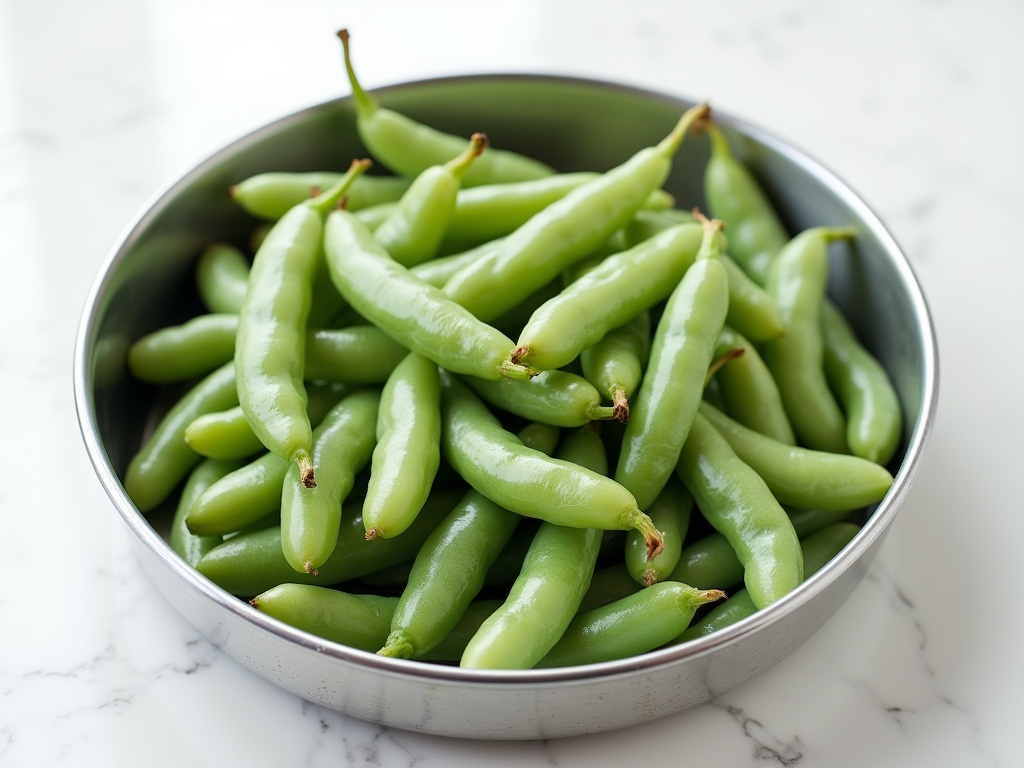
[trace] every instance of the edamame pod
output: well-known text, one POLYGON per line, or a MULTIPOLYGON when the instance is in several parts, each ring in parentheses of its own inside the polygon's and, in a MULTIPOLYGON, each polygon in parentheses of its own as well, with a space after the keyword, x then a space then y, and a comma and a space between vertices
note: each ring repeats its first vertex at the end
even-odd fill
POLYGON ((613 406, 613 418, 625 424, 629 418, 629 402, 640 383, 649 358, 651 331, 650 311, 643 311, 627 323, 612 330, 593 346, 580 352, 580 361, 583 374, 613 406))
POLYGON ((677 471, 707 521, 728 539, 744 569, 744 582, 755 604, 761 608, 777 601, 803 581, 803 564, 799 541, 789 518, 759 475, 739 458, 724 439, 701 413, 696 413, 678 462, 677 471))
POLYGON ((765 286, 774 298, 782 316, 785 334, 765 343, 763 356, 776 381, 787 416, 799 441, 807 447, 837 453, 849 453, 846 438, 846 420, 828 385, 823 368, 824 347, 819 313, 825 296, 828 271, 828 244, 834 240, 852 237, 852 230, 827 227, 815 227, 802 232, 788 242, 776 256, 765 286))
POLYGON ((329 412, 313 434, 312 458, 315 464, 330 469, 315 487, 307 487, 302 480, 299 467, 291 463, 284 479, 281 500, 281 527, 283 552, 290 565, 299 571, 314 572, 329 557, 335 548, 339 531, 342 505, 354 485, 355 476, 370 460, 375 443, 375 430, 381 393, 374 390, 364 390, 345 397, 329 412))
POLYGON ((503 240, 500 248, 469 264, 453 276, 445 286, 445 292, 455 301, 483 320, 493 319, 514 306, 526 296, 555 279, 563 269, 594 251, 613 233, 626 224, 653 191, 662 187, 671 169, 673 156, 689 130, 706 119, 711 109, 704 103, 687 110, 669 135, 655 146, 642 149, 622 164, 572 191, 537 214, 503 240))
POLYGON ((526 324, 511 355, 512 361, 529 365, 540 370, 559 369, 575 359, 581 351, 594 345, 609 332, 669 296, 695 260, 702 240, 702 226, 693 222, 670 228, 626 251, 606 258, 537 309, 526 324))
MULTIPOLYGON (((451 631, 485 583, 491 568, 504 551, 520 524, 521 516, 503 508, 475 490, 469 490, 427 538, 416 557, 392 620, 390 632, 377 654, 391 657, 418 658, 428 653, 451 631)), ((553 451, 552 431, 529 425, 517 435, 545 453, 553 451)))
POLYGON ((127 361, 129 369, 137 379, 151 383, 168 383, 184 381, 197 376, 205 375, 233 358, 239 317, 235 314, 201 314, 179 325, 168 326, 152 332, 136 340, 129 349, 127 361))
POLYGON ((168 541, 173 551, 193 567, 204 554, 221 542, 222 536, 196 536, 189 531, 185 522, 186 515, 194 500, 208 487, 229 472, 238 467, 238 461, 225 461, 206 459, 193 468, 188 477, 182 490, 170 528, 168 541))
POLYGON ((196 285, 201 301, 209 312, 215 314, 237 314, 241 309, 248 286, 250 267, 250 260, 235 246, 225 243, 214 243, 204 250, 197 261, 195 273, 196 285))
POLYGON ((708 222, 699 257, 673 291, 658 324, 652 344, 648 367, 637 393, 625 431, 614 478, 634 495, 641 509, 646 509, 660 493, 674 470, 704 389, 706 375, 713 356, 714 347, 725 321, 728 302, 727 276, 717 257, 716 243, 720 222, 708 222))
MULTIPOLYGON (((330 171, 310 172, 266 172, 249 177, 229 188, 230 195, 244 210, 254 216, 271 221, 277 220, 295 206, 334 186, 344 174, 330 171)), ((364 175, 353 182, 346 194, 346 208, 356 212, 376 205, 397 201, 412 183, 412 179, 400 176, 364 175)))
POLYGON ((662 534, 665 547, 658 556, 652 559, 647 558, 645 544, 637 532, 630 531, 626 533, 625 563, 632 576, 638 583, 647 586, 666 579, 677 565, 689 525, 694 500, 679 481, 670 477, 663 490, 646 511, 653 523, 662 534))
POLYGON ((893 457, 902 437, 902 412, 898 396, 886 371, 874 357, 865 349, 838 308, 826 299, 821 309, 821 323, 824 347, 824 368, 827 380, 844 408, 847 427, 846 433, 847 443, 853 454, 883 465, 893 457))
POLYGON ((188 446, 183 435, 189 423, 202 414, 223 410, 238 403, 234 365, 228 363, 214 371, 189 390, 160 420, 150 437, 130 461, 123 480, 125 492, 141 512, 148 512, 165 500, 202 457, 188 446))
POLYGON ((342 296, 366 319, 381 328, 409 350, 417 352, 450 371, 478 376, 485 379, 526 378, 535 373, 525 366, 511 364, 506 355, 512 344, 508 337, 475 317, 439 290, 412 275, 408 269, 394 261, 376 241, 372 233, 348 211, 335 210, 326 219, 325 246, 331 277, 342 296))
POLYGON ((700 606, 724 598, 726 594, 719 590, 699 590, 685 584, 667 581, 656 584, 609 604, 578 615, 571 622, 560 639, 535 667, 546 668, 597 663, 634 656, 651 651, 669 642, 685 630, 700 606))
POLYGON ((781 503, 803 508, 833 511, 851 511, 879 501, 892 485, 893 478, 887 469, 873 462, 847 454, 839 454, 786 445, 745 427, 707 403, 701 403, 700 411, 730 445, 739 457, 762 477, 774 495, 781 503))
POLYGON ((328 586, 355 579, 413 558, 431 531, 450 511, 464 491, 459 488, 433 492, 418 516, 403 535, 392 539, 377 538, 367 541, 360 511, 361 501, 350 501, 343 510, 338 542, 330 557, 318 569, 317 574, 296 571, 283 556, 281 528, 276 526, 230 537, 206 554, 196 565, 197 570, 223 589, 240 597, 250 598, 281 583, 301 583, 328 586))
MULTIPOLYGON (((505 602, 484 621, 467 645, 460 661, 460 667, 482 669, 529 669, 542 659, 565 632, 590 584, 602 539, 602 531, 591 528, 571 528, 542 521, 527 553, 519 576, 512 586, 505 602)), ((577 463, 588 471, 601 475, 607 472, 607 459, 604 446, 594 427, 584 426, 567 434, 557 454, 561 460, 577 463)))
POLYGON ((591 421, 614 418, 614 408, 602 405, 600 394, 592 384, 584 378, 571 372, 559 370, 547 370, 526 381, 505 380, 499 381, 489 381, 473 377, 463 377, 463 381, 483 399, 492 405, 527 419, 566 428, 578 427, 591 421))
POLYGON ((514 435, 507 431, 474 393, 448 373, 442 371, 442 455, 470 485, 505 508, 523 515, 568 526, 614 530, 639 529, 647 543, 649 557, 654 557, 663 546, 660 533, 636 504, 635 498, 622 486, 605 476, 525 447, 514 435))
POLYGON ((401 534, 416 516, 428 496, 440 463, 440 382, 436 364, 415 353, 409 353, 390 376, 382 389, 376 425, 376 446, 373 450, 369 485, 363 507, 363 518, 367 537, 392 537, 401 534))
MULTIPOLYGON (((356 127, 362 142, 377 161, 398 175, 414 177, 430 166, 444 163, 461 151, 464 145, 463 139, 436 130, 380 105, 377 100, 363 89, 356 78, 350 55, 349 32, 343 29, 337 32, 343 46, 345 66, 352 89, 352 98, 356 113, 356 127)), ((468 171, 463 181, 465 186, 523 180, 542 177, 555 173, 550 167, 536 160, 514 152, 492 148, 468 171)))
POLYGON ((311 459, 312 431, 306 411, 307 399, 303 384, 306 324, 312 299, 312 285, 323 234, 323 216, 344 194, 353 180, 365 170, 370 161, 356 161, 339 183, 320 196, 294 207, 274 224, 255 255, 246 298, 239 315, 235 349, 235 363, 239 401, 255 433, 271 452, 298 466, 303 486, 315 487, 314 466, 311 459))

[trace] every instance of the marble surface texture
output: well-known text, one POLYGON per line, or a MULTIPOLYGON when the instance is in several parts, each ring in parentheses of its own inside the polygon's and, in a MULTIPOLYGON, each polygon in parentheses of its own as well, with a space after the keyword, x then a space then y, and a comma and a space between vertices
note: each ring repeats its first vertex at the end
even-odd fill
POLYGON ((1015 592, 1024 527, 1019 505, 1022 358, 1017 348, 1024 266, 1015 229, 1024 216, 1024 151, 1021 144, 1024 6, 1014 0, 864 0, 701 3, 647 0, 619 4, 548 0, 483 5, 451 2, 346 3, 219 0, 2 0, 0 18, 0 538, 0 766, 21 766, 546 766, 598 768, 634 764, 725 766, 1008 766, 1024 764, 1019 741, 1024 669, 1019 645, 1024 623, 1015 592), (599 77, 703 99, 780 135, 823 161, 868 201, 907 252, 934 313, 942 371, 940 412, 922 471, 868 576, 829 623, 794 654, 749 684, 706 705, 654 722, 604 735, 522 743, 460 741, 386 729, 312 706, 258 678, 214 648, 168 605, 138 568, 123 524, 103 492, 83 449, 72 398, 72 346, 88 289, 114 240, 155 190, 225 143, 288 111, 346 93, 334 32, 343 25, 359 35, 359 68, 367 86, 466 72, 543 72, 599 77))

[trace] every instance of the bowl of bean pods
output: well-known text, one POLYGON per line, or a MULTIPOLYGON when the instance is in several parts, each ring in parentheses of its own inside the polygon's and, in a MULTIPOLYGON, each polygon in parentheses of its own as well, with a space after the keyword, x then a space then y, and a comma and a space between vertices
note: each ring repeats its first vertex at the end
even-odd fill
POLYGON ((829 170, 786 142, 707 103, 603 81, 544 75, 465 75, 362 90, 342 31, 349 94, 283 117, 231 143, 159 193, 116 243, 95 282, 79 328, 75 364, 76 401, 84 441, 99 479, 129 529, 140 563, 167 600, 224 653, 298 697, 366 720, 413 731, 476 739, 550 738, 605 731, 663 717, 732 690, 794 651, 834 613, 866 573, 918 472, 937 405, 937 350, 927 305, 907 258, 869 207, 829 170))

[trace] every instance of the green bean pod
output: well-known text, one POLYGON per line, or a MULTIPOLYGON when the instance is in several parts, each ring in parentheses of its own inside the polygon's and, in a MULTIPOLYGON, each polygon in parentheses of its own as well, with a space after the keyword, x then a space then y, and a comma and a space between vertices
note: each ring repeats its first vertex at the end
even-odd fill
POLYGON ((499 381, 489 381, 473 377, 466 377, 462 379, 477 395, 490 404, 509 412, 531 420, 568 428, 577 427, 594 420, 612 419, 615 413, 611 406, 602 405, 600 394, 592 384, 584 378, 571 372, 559 370, 547 370, 526 381, 505 380, 499 381))
POLYGON ((756 605, 763 608, 787 594, 803 580, 802 556, 797 535, 788 516, 759 475, 739 458, 727 442, 701 413, 697 413, 678 462, 677 471, 704 516, 714 528, 728 539, 744 569, 744 582, 756 605))
MULTIPOLYGON (((342 173, 327 171, 310 172, 265 172, 247 178, 228 189, 232 199, 251 215, 270 221, 276 221, 293 207, 335 185, 343 177, 342 173)), ((399 176, 364 175, 354 181, 346 193, 346 209, 358 211, 377 205, 397 201, 411 185, 413 179, 399 176)))
POLYGON ((880 501, 892 484, 893 478, 887 469, 871 461, 847 454, 840 454, 786 445, 745 427, 707 403, 701 403, 700 411, 731 446, 737 455, 761 476, 779 501, 796 507, 834 511, 850 511, 880 501))
POLYGON ((274 224, 255 255, 246 298, 239 315, 235 349, 235 363, 239 401, 255 433, 269 450, 297 466, 304 486, 310 488, 316 486, 312 457, 312 429, 306 412, 307 398, 303 384, 306 325, 312 299, 312 282, 321 248, 324 216, 368 165, 368 161, 356 161, 340 182, 325 193, 293 208, 274 224))
MULTIPOLYGON (((385 657, 418 658, 428 653, 451 632, 471 602, 485 584, 491 571, 519 527, 522 517, 498 505, 475 490, 469 490, 427 538, 416 557, 394 615, 386 641, 377 652, 385 657)), ((558 432, 529 426, 519 433, 520 439, 531 442, 533 448, 547 453, 554 449, 555 441, 549 439, 558 432)))
POLYGON ((734 157, 727 138, 715 124, 710 123, 704 126, 711 140, 711 155, 705 168, 704 189, 711 215, 726 222, 729 228, 729 252, 752 279, 760 285, 766 284, 775 257, 788 240, 789 236, 760 183, 747 167, 734 157))
POLYGON ((238 462, 206 459, 193 468, 186 480, 171 523, 168 542, 174 552, 193 567, 204 554, 222 541, 222 536, 196 536, 189 531, 185 521, 187 513, 195 499, 211 484, 238 467, 238 462))
MULTIPOLYGON (((240 405, 226 410, 201 415, 187 426, 184 436, 190 447, 202 456, 219 459, 242 459, 263 451, 263 445, 253 431, 240 405)), ((318 423, 347 391, 346 386, 341 384, 312 383, 307 385, 308 403, 307 410, 312 425, 318 423)))
MULTIPOLYGON (((460 667, 481 669, 529 669, 546 655, 562 635, 576 613, 593 575, 602 539, 602 531, 591 528, 571 528, 542 521, 526 555, 520 575, 513 584, 504 603, 485 620, 469 642, 460 660, 460 667)), ((607 472, 608 464, 604 446, 596 430, 588 425, 567 433, 557 454, 561 460, 576 463, 588 471, 601 475, 607 472)))
POLYGON ((431 166, 419 174, 388 216, 373 230, 375 238, 397 262, 409 267, 427 260, 436 255, 447 230, 455 208, 457 196, 464 175, 488 145, 486 134, 476 133, 470 139, 469 146, 444 164, 431 166))
POLYGON ((823 366, 824 347, 820 319, 821 306, 824 300, 828 273, 828 244, 833 240, 852 236, 852 230, 826 227, 815 227, 802 232, 788 242, 776 256, 765 287, 774 297, 782 315, 786 333, 764 345, 764 359, 776 380, 785 410, 798 440, 807 447, 838 453, 848 453, 845 418, 828 385, 823 366))
POLYGON ((608 530, 628 530, 635 527, 643 534, 648 546, 648 557, 654 557, 663 547, 661 535, 637 505, 633 496, 619 484, 603 475, 525 447, 514 435, 504 429, 497 419, 472 391, 453 377, 442 372, 442 455, 470 485, 505 508, 523 515, 567 526, 608 530))
POLYGON ((626 251, 607 257, 537 309, 526 324, 511 355, 512 361, 529 365, 540 370, 559 369, 575 359, 581 351, 594 345, 608 333, 669 296, 696 259, 702 239, 702 226, 696 222, 670 228, 626 251))
POLYGON ((215 243, 204 249, 197 261, 195 272, 196 286, 201 300, 207 311, 213 314, 237 314, 241 309, 248 286, 250 267, 250 260, 235 246, 225 243, 215 243))
POLYGON ((137 379, 151 383, 168 383, 184 381, 205 374, 233 359, 239 317, 234 314, 201 314, 181 324, 158 329, 136 340, 129 349, 127 361, 129 369, 137 379))
POLYGON ((653 191, 662 187, 669 175, 674 155, 690 128, 706 119, 710 111, 708 105, 699 105, 686 111, 670 134, 655 146, 642 149, 625 162, 575 189, 534 216, 503 240, 500 248, 467 265, 448 281, 444 292, 482 320, 492 319, 514 306, 526 296, 555 279, 568 266, 591 253, 616 231, 626 224, 653 191))
POLYGON ((363 518, 367 536, 393 537, 402 533, 416 516, 429 494, 440 463, 440 387, 438 370, 433 362, 415 353, 410 354, 398 365, 382 389, 376 427, 376 442, 371 461, 370 480, 363 508, 363 518))
POLYGON ((821 322, 824 345, 824 369, 828 382, 844 409, 847 426, 846 436, 848 446, 853 454, 883 465, 890 461, 899 445, 902 435, 902 412, 898 396, 887 373, 875 357, 865 349, 837 307, 827 300, 821 309, 821 322))
POLYGON ((775 379, 755 346, 738 332, 726 325, 719 337, 716 354, 722 355, 730 350, 742 350, 742 354, 730 360, 717 371, 716 376, 727 413, 741 424, 785 444, 796 445, 796 439, 782 403, 775 379))
POLYGON ((288 562, 283 555, 281 528, 276 526, 232 536, 206 554, 196 565, 197 570, 223 589, 240 597, 250 598, 279 584, 288 583, 315 584, 329 586, 353 580, 387 567, 412 559, 435 526, 447 515, 463 492, 457 488, 433 492, 415 520, 403 535, 390 539, 377 538, 367 541, 360 512, 361 500, 353 500, 344 506, 337 545, 329 558, 317 570, 317 574, 297 571, 288 562))
POLYGON ((655 331, 647 370, 638 390, 624 434, 614 478, 633 494, 641 508, 646 510, 662 490, 674 469, 701 399, 717 339, 724 325, 728 303, 727 275, 716 257, 717 224, 708 223, 701 255, 672 292, 655 331))
POLYGON ((689 525, 694 500, 678 480, 670 477, 663 490, 647 510, 648 515, 663 537, 664 547, 661 553, 653 559, 647 559, 645 543, 636 531, 629 531, 626 535, 625 563, 633 578, 640 584, 648 586, 668 578, 679 561, 683 544, 689 525))
POLYGON ((353 487, 356 474, 369 463, 375 444, 375 428, 379 411, 380 393, 374 390, 363 390, 345 397, 330 411, 313 434, 312 458, 316 466, 323 466, 329 470, 315 487, 307 487, 301 479, 299 466, 291 464, 284 479, 281 500, 282 547, 286 559, 297 571, 314 572, 329 557, 335 548, 340 527, 342 505, 353 487))
POLYGON ((571 622, 560 639, 535 667, 546 668, 592 664, 640 655, 666 644, 685 630, 700 606, 723 598, 725 594, 718 590, 701 590, 676 582, 661 582, 609 604, 578 615, 571 622))
POLYGON ((125 492, 141 512, 148 512, 165 500, 202 457, 188 446, 183 435, 189 423, 202 414, 222 410, 234 406, 238 402, 234 367, 229 362, 208 375, 182 396, 160 420, 153 432, 131 460, 126 470, 123 482, 125 492))
POLYGON ((504 334, 474 317, 470 312, 456 304, 441 291, 417 278, 405 267, 395 262, 376 241, 372 233, 348 211, 335 210, 326 218, 325 245, 331 277, 341 294, 358 312, 410 350, 418 353, 451 371, 491 379, 528 377, 534 372, 524 366, 511 364, 506 355, 513 344, 504 334))
MULTIPOLYGON (((417 122, 402 114, 384 107, 359 85, 351 60, 348 30, 340 30, 338 34, 343 46, 345 66, 352 90, 352 99, 356 114, 356 128, 363 143, 376 160, 398 175, 414 177, 430 166, 444 163, 463 149, 464 140, 417 122)), ((549 175, 555 172, 550 167, 536 160, 514 152, 492 148, 475 163, 463 180, 465 186, 527 180, 549 175)))
POLYGON ((274 587, 250 599, 249 603, 259 611, 290 625, 325 639, 365 651, 371 651, 378 647, 387 630, 397 599, 369 594, 354 594, 315 585, 286 583, 274 587))
POLYGON ((611 402, 613 407, 613 418, 624 424, 629 420, 629 400, 639 386, 649 358, 651 334, 651 320, 649 311, 643 311, 627 323, 612 330, 591 347, 580 352, 580 361, 584 378, 591 382, 604 398, 611 402))

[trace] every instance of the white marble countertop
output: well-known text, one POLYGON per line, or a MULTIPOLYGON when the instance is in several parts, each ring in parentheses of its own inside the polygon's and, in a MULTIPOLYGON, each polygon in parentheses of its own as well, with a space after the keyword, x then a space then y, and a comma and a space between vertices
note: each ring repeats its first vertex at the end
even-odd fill
POLYGON ((646 0, 618 5, 559 0, 483 5, 451 2, 359 3, 216 0, 37 1, 0 3, 0 382, 0 584, 0 766, 246 765, 509 766, 609 767, 633 764, 836 766, 1007 766, 1024 764, 1019 740, 1024 668, 1019 646, 1024 624, 1014 593, 1024 529, 1019 503, 1022 358, 1017 355, 1024 263, 1015 229, 1024 214, 1024 152, 1021 148, 1024 6, 1012 0, 903 0, 887 3, 735 0, 717 4, 646 0), (868 576, 831 621, 794 654, 750 683, 709 704, 648 724, 608 734, 542 742, 478 744, 380 728, 305 703, 253 675, 210 645, 168 605, 137 567, 125 529, 93 473, 80 438, 71 392, 73 342, 88 287, 122 228, 158 187, 225 143, 295 108, 346 93, 334 31, 343 25, 359 36, 359 70, 367 86, 463 72, 548 72, 609 79, 700 98, 786 138, 826 163, 867 199, 907 252, 930 302, 939 336, 942 376, 940 412, 920 476, 868 576))

